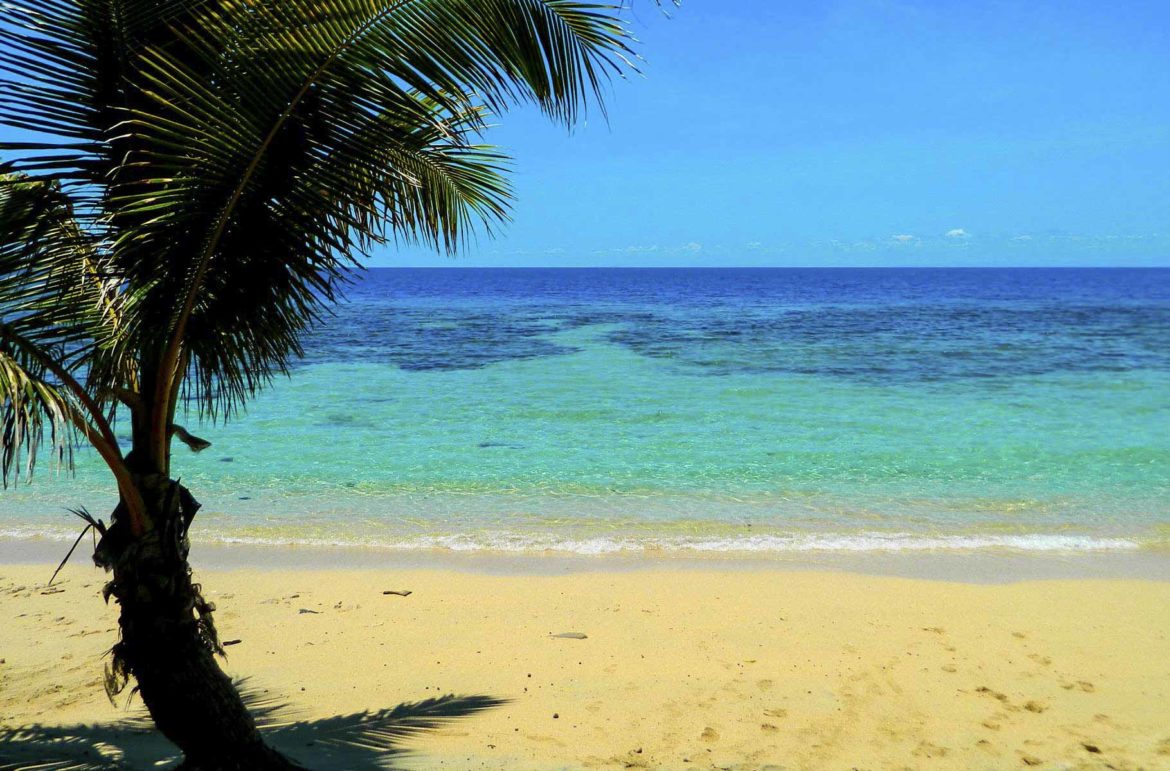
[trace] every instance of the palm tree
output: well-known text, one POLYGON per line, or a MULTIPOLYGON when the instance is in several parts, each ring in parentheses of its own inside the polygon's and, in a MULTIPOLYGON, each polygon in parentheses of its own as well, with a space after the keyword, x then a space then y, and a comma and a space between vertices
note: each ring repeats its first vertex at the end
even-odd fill
POLYGON ((76 443, 84 439, 114 474, 119 497, 93 558, 113 575, 105 590, 120 603, 120 636, 107 671, 107 688, 116 693, 132 677, 157 727, 184 752, 189 769, 295 767, 263 743, 245 706, 214 656, 221 652, 212 617, 188 566, 188 530, 200 504, 178 480, 170 449, 175 437, 197 450, 208 444, 175 423, 179 404, 210 421, 227 418, 301 352, 300 335, 318 318, 371 247, 392 239, 455 250, 478 224, 490 229, 507 215, 506 157, 479 141, 489 115, 521 102, 536 103, 552 120, 574 124, 610 76, 629 67, 629 42, 616 5, 580 0, 5 0, 0 6, 0 120, 35 140, 0 146, 9 161, 0 168, 0 461, 4 484, 31 475, 39 449, 69 463, 76 443), (115 416, 129 424, 130 447, 121 447, 113 429, 115 416))

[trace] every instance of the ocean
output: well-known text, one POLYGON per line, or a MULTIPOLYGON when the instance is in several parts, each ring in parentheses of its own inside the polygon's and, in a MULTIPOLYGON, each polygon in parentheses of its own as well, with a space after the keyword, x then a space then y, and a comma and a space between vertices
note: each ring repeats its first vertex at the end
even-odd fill
MULTIPOLYGON (((1170 269, 450 269, 374 269, 358 277, 334 316, 306 339, 306 356, 227 425, 187 426, 214 444, 197 456, 176 443, 174 471, 204 504, 191 534, 202 542, 363 546, 388 549, 572 553, 778 554, 812 552, 997 550, 1075 552, 1164 549, 1170 544, 1170 269)), ((65 508, 83 506, 104 517, 114 504, 113 486, 92 451, 79 451, 75 476, 40 465, 33 483, 0 492, 0 538, 71 537, 80 527, 65 508)))

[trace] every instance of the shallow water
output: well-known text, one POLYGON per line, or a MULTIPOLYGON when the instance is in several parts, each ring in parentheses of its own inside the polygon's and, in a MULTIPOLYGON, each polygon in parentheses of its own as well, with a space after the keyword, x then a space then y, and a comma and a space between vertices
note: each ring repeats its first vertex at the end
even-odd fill
MULTIPOLYGON (((978 549, 1046 551, 1166 549, 1170 530, 1170 270, 468 270, 373 270, 352 287, 337 315, 307 341, 306 359, 255 401, 242 419, 198 431, 215 445, 197 456, 178 446, 175 471, 205 504, 194 531, 203 540, 598 553, 659 550, 695 553, 978 549)), ((42 465, 33 484, 0 494, 0 535, 64 535, 77 530, 64 507, 83 505, 99 515, 112 507, 112 487, 89 452, 82 452, 75 479, 53 478, 42 465)))

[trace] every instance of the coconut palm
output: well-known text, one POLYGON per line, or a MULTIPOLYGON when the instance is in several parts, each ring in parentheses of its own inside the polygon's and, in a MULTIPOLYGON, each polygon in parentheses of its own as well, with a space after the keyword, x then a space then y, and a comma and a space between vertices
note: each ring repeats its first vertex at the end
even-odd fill
POLYGON ((475 227, 490 229, 506 217, 505 157, 479 139, 491 114, 526 101, 566 125, 578 120, 609 77, 628 68, 629 41, 617 6, 582 0, 4 0, 0 5, 0 119, 31 141, 0 146, 7 159, 0 182, 0 465, 5 485, 31 474, 39 450, 67 463, 79 442, 90 445, 115 477, 119 499, 96 549, 94 560, 113 574, 105 592, 120 604, 120 634, 107 673, 107 688, 115 693, 132 677, 159 730, 184 751, 190 769, 291 767, 266 745, 214 654, 221 650, 211 615, 188 566, 188 530, 200 504, 177 478, 170 447, 176 437, 196 451, 209 444, 176 423, 189 408, 199 419, 226 419, 301 352, 300 339, 374 244, 412 241, 454 251, 475 227), (124 448, 113 433, 115 417, 127 423, 132 440, 124 448))

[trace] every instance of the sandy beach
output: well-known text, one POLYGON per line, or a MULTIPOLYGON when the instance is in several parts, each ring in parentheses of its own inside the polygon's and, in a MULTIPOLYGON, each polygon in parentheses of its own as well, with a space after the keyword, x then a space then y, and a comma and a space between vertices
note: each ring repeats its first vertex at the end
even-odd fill
MULTIPOLYGON (((985 585, 828 572, 656 568, 622 572, 575 572, 564 576, 494 575, 446 570, 204 570, 197 575, 216 604, 221 638, 230 642, 226 667, 263 693, 288 701, 298 722, 279 735, 286 751, 345 768, 372 761, 359 750, 330 749, 328 738, 357 721, 353 713, 400 708, 380 723, 400 751, 391 759, 398 768, 1013 768, 1170 768, 1170 583, 1138 580, 1061 580, 985 585), (427 717, 442 714, 442 725, 423 727, 427 717)), ((103 656, 115 638, 116 608, 101 603, 102 573, 79 563, 68 567, 53 589, 45 589, 52 565, 0 565, 0 758, 31 760, 29 753, 86 749, 143 768, 170 756, 158 740, 110 727, 139 713, 138 701, 112 707, 102 688, 103 656)))

